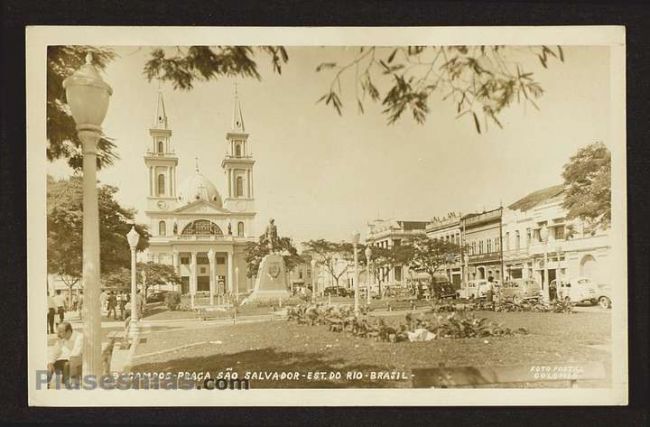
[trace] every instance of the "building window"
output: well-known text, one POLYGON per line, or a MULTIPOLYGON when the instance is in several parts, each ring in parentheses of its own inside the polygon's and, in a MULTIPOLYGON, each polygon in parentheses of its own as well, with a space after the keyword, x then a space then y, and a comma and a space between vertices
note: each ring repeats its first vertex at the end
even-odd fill
POLYGON ((186 256, 181 256, 180 259, 180 263, 183 265, 189 265, 190 263, 190 257, 186 256))
POLYGON ((161 196, 165 194, 165 178, 164 174, 160 174, 158 175, 157 186, 157 190, 158 196, 161 196))
POLYGON ((505 244, 506 250, 510 250, 510 243, 509 236, 509 232, 506 232, 505 235, 505 244))
POLYGON ((401 245, 401 241, 400 239, 396 239, 394 240, 393 241, 393 246, 396 247, 401 245))
POLYGON ((160 221, 159 224, 159 235, 161 236, 165 236, 166 234, 166 224, 164 221, 160 221))
POLYGON ((244 235, 244 223, 240 221, 237 225, 237 234, 239 237, 243 237, 244 235))
POLYGON ((519 231, 516 231, 515 234, 515 249, 518 250, 520 249, 520 235, 519 231))
POLYGON ((494 244, 495 252, 499 252, 500 250, 500 243, 499 238, 495 238, 494 240, 494 244))
POLYGON ((298 273, 299 279, 303 279, 303 271, 301 270, 300 269, 298 273))
POLYGON ((237 143, 235 146, 235 156, 237 157, 241 157, 241 144, 237 143))
POLYGON ((225 257, 216 257, 216 264, 222 265, 225 264, 225 257))
POLYGON ((532 233, 530 228, 527 228, 526 231, 527 235, 526 240, 526 246, 529 247, 530 247, 532 239, 532 233))
POLYGON ((483 250, 484 246, 483 243, 485 243, 481 240, 479 243, 479 254, 483 254, 483 250))
POLYGON ((486 251, 487 253, 491 253, 492 251, 492 243, 491 239, 489 239, 488 238, 487 243, 486 247, 487 245, 486 251))
POLYGON ((394 272, 395 281, 402 281, 402 268, 400 267, 395 267, 394 272))
POLYGON ((565 229, 564 225, 559 225, 561 226, 556 226, 554 229, 554 236, 556 240, 563 240, 565 237, 565 229))
POLYGON ((235 196, 238 197, 243 197, 244 194, 243 189, 243 178, 240 176, 239 175, 236 179, 236 189, 235 196))
POLYGON ((207 268, 205 267, 200 267, 200 274, 206 274, 207 272, 207 268))
POLYGON ((164 144, 162 140, 161 140, 159 141, 158 142, 158 153, 160 154, 164 153, 164 144))

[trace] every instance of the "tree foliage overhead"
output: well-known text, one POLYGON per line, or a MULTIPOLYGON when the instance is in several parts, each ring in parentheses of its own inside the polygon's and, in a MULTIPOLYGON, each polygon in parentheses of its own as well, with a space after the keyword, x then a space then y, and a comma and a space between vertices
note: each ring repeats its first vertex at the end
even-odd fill
MULTIPOLYGON (((266 234, 262 234, 256 243, 249 243, 246 248, 246 260, 248 267, 247 277, 252 277, 256 276, 263 258, 270 253, 269 244, 266 234)), ((278 252, 282 254, 286 269, 291 271, 299 264, 304 261, 297 252, 297 250, 293 245, 289 237, 278 237, 278 252)))
POLYGON ((316 68, 316 72, 329 71, 334 73, 330 88, 318 101, 332 106, 340 116, 343 107, 341 79, 346 75, 354 77, 355 99, 359 112, 363 113, 366 100, 382 104, 389 124, 395 123, 406 111, 410 111, 416 122, 423 123, 429 111, 429 100, 436 92, 444 101, 448 100, 455 105, 457 117, 470 116, 478 134, 487 129, 489 121, 502 128, 498 116, 505 108, 523 101, 538 109, 535 100, 543 95, 543 88, 534 78, 533 72, 522 68, 515 56, 536 57, 545 69, 551 59, 565 60, 561 46, 553 47, 543 46, 523 48, 499 46, 409 46, 388 48, 380 47, 360 47, 354 59, 342 64, 334 62, 322 63, 316 68))
MULTIPOLYGON (((545 69, 552 59, 564 61, 564 54, 561 47, 455 46, 408 46, 404 47, 361 47, 353 60, 346 62, 325 62, 316 67, 316 72, 335 72, 330 86, 318 101, 331 106, 341 115, 343 108, 342 78, 353 74, 356 105, 361 113, 367 100, 381 104, 389 124, 395 123, 408 110, 418 123, 423 123, 430 110, 429 99, 436 93, 444 100, 454 104, 458 117, 468 116, 479 133, 486 131, 489 121, 500 127, 499 113, 514 103, 526 102, 537 108, 535 100, 543 95, 543 89, 535 79, 532 71, 522 68, 518 59, 535 57, 545 69)), ((236 76, 247 78, 262 79, 258 67, 258 55, 269 57, 274 72, 281 74, 284 66, 290 60, 286 49, 281 46, 172 46, 151 48, 149 57, 143 65, 143 74, 148 80, 157 79, 171 83, 175 89, 191 90, 196 82, 236 76)), ((81 143, 76 133, 76 126, 67 106, 62 82, 83 64, 87 53, 93 53, 93 63, 101 69, 117 57, 113 50, 103 47, 81 46, 49 46, 47 54, 47 155, 49 160, 65 158, 74 170, 82 168, 81 143)), ((109 166, 118 159, 114 140, 107 136, 100 138, 98 149, 98 167, 109 166)))
MULTIPOLYGON (((226 76, 239 76, 260 79, 255 56, 260 53, 270 56, 273 68, 277 73, 281 73, 282 65, 289 60, 286 51, 283 47, 263 46, 254 48, 243 46, 193 46, 173 48, 151 48, 150 57, 143 66, 143 73, 150 80, 155 78, 171 82, 174 88, 188 90, 193 88, 193 83, 197 80, 208 80, 226 76)), ((111 48, 88 46, 49 46, 47 52, 47 156, 48 160, 66 159, 71 168, 79 171, 82 167, 81 142, 77 136, 76 125, 67 105, 63 81, 83 65, 87 54, 91 52, 94 65, 102 71, 117 55, 111 48)), ((108 136, 103 136, 98 143, 98 168, 109 166, 119 159, 114 140, 108 136)))
MULTIPOLYGON (((48 254, 47 259, 48 273, 57 275, 66 283, 76 283, 82 276, 83 213, 82 208, 82 179, 75 176, 65 180, 56 180, 48 175, 47 188, 47 234, 48 254)), ((98 199, 101 249, 100 254, 101 274, 108 274, 123 268, 130 268, 131 253, 126 236, 131 227, 135 211, 121 207, 114 198, 117 188, 109 185, 103 185, 98 188, 98 199)), ((143 251, 148 245, 149 234, 143 225, 135 225, 141 237, 136 250, 143 251)))
POLYGON ((606 229, 611 225, 611 155, 609 149, 601 142, 596 142, 579 150, 564 167, 563 173, 565 192, 563 206, 567 211, 567 219, 573 219, 577 218, 585 221, 590 227, 606 229))
MULTIPOLYGON (((46 153, 48 160, 67 159, 68 164, 75 170, 81 169, 83 160, 81 143, 76 131, 76 124, 69 110, 63 85, 63 81, 82 66, 88 53, 92 54, 93 64, 100 69, 104 69, 107 64, 117 56, 111 49, 87 46, 48 46, 47 53, 47 93, 46 112, 47 122, 46 129, 48 144, 46 153)), ((120 157, 116 154, 114 140, 104 135, 98 142, 98 154, 97 161, 98 167, 110 166, 120 157)))

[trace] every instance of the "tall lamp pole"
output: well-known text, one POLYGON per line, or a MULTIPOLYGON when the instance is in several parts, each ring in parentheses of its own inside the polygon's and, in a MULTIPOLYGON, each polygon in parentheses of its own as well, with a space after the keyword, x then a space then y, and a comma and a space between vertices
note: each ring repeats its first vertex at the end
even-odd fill
POLYGON ((355 232, 352 236, 352 240, 354 256, 354 265, 355 269, 354 280, 354 310, 355 316, 359 316, 359 285, 358 262, 358 258, 357 247, 359 242, 360 236, 359 232, 355 232))
POLYGON ((78 136, 82 143, 83 163, 83 176, 82 180, 83 196, 83 246, 82 279, 84 291, 83 317, 84 321, 83 328, 84 339, 83 352, 83 374, 99 376, 103 374, 103 368, 101 352, 101 310, 99 297, 100 291, 100 249, 98 204, 96 180, 97 145, 102 133, 101 125, 107 112, 112 89, 101 77, 92 63, 92 54, 86 55, 86 62, 73 74, 63 81, 67 102, 75 122, 78 136))
POLYGON ((365 254, 367 267, 367 304, 370 305, 371 301, 371 279, 370 281, 371 273, 370 275, 371 261, 372 251, 369 245, 367 245, 365 250, 365 254))
POLYGON ((548 278, 548 241, 549 233, 548 229, 545 224, 540 230, 540 236, 544 244, 544 253, 543 284, 544 300, 548 302, 550 299, 549 287, 548 278))
POLYGON ((312 257, 311 264, 311 285, 312 289, 311 296, 312 303, 315 302, 316 289, 315 288, 315 272, 316 260, 312 257))
POLYGON ((131 252, 131 318, 129 324, 129 330, 128 334, 131 339, 135 339, 139 333, 139 304, 137 304, 137 295, 136 272, 136 248, 139 241, 139 233, 135 230, 135 226, 133 226, 127 235, 127 239, 131 252))

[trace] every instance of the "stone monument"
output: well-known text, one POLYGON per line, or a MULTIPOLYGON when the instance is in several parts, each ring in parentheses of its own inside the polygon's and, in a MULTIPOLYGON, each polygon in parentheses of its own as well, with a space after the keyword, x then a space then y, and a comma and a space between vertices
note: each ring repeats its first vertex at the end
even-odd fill
POLYGON ((252 301, 270 300, 275 301, 290 297, 289 287, 287 281, 286 269, 283 257, 280 253, 280 248, 276 225, 273 219, 271 219, 266 229, 265 236, 269 251, 269 254, 265 255, 260 264, 253 292, 241 303, 246 304, 252 301))

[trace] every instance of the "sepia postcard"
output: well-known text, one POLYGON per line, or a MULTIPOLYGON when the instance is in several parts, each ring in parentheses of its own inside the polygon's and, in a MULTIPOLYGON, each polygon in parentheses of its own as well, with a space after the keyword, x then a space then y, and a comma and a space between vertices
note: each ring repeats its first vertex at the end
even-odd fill
POLYGON ((26 27, 28 236, 28 387, 31 406, 321 406, 626 405, 628 400, 625 81, 625 29, 621 27, 314 27, 33 27, 26 27))

